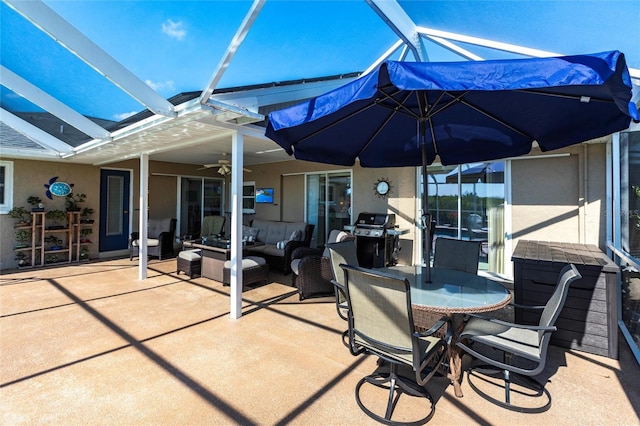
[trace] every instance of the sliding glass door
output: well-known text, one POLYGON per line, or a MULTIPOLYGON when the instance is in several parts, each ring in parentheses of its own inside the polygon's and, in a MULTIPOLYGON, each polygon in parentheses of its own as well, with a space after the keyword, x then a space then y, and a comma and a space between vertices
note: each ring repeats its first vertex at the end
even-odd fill
POLYGON ((482 245, 480 268, 495 273, 505 273, 504 253, 504 205, 505 201, 504 182, 504 162, 490 162, 467 164, 453 167, 429 166, 428 171, 429 211, 435 224, 433 235, 434 239, 440 236, 469 240, 480 241, 482 245))
POLYGON ((217 178, 181 178, 180 183, 180 236, 184 238, 194 237, 199 235, 203 217, 211 215, 224 215, 224 180, 217 178))
POLYGON ((306 178, 306 214, 305 222, 315 224, 312 246, 323 247, 331 230, 342 230, 344 226, 352 224, 351 215, 351 170, 342 172, 320 173, 308 174, 306 178))

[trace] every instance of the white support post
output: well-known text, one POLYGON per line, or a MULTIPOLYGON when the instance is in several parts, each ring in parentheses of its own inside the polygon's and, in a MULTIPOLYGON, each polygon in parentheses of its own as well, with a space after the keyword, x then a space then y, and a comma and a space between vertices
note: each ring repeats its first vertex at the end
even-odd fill
POLYGON ((232 319, 237 319, 241 317, 242 313, 242 290, 243 286, 242 267, 242 195, 243 173, 243 133, 235 132, 232 136, 231 199, 231 253, 230 264, 231 262, 230 277, 230 315, 232 319))
POLYGON ((139 208, 139 248, 138 252, 139 268, 139 279, 144 281, 147 277, 147 271, 148 249, 147 245, 148 233, 148 198, 149 154, 141 154, 140 159, 140 168, 139 177, 140 181, 139 208))

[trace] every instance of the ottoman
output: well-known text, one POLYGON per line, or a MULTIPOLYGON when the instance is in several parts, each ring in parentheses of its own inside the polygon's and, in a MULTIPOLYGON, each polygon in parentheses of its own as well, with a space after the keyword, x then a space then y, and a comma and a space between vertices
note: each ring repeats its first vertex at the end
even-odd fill
POLYGON ((201 276, 201 251, 198 249, 194 249, 192 250, 184 250, 180 252, 177 257, 177 273, 183 272, 191 278, 196 274, 201 276))
MULTIPOLYGON (((242 259, 243 283, 244 285, 248 285, 261 282, 267 283, 268 279, 268 264, 264 258, 255 256, 247 256, 242 259)), ((230 270, 231 262, 227 260, 224 264, 223 275, 223 285, 227 286, 230 285, 230 270)))

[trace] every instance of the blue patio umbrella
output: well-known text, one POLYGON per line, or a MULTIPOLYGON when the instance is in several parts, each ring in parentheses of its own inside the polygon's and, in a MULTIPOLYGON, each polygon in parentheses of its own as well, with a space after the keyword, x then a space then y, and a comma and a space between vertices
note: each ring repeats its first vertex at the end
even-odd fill
MULTIPOLYGON (((547 58, 444 63, 387 61, 371 72, 339 88, 291 107, 270 113, 265 134, 297 159, 352 167, 358 158, 362 167, 391 167, 422 166, 422 173, 426 178, 426 167, 438 157, 443 165, 459 164, 513 157, 528 153, 535 141, 545 151, 556 149, 613 133, 628 128, 631 119, 640 120, 636 105, 631 102, 631 82, 624 55, 618 50, 593 54, 547 58)), ((427 182, 423 177, 423 221, 425 259, 428 263, 431 239, 427 203, 427 182)))

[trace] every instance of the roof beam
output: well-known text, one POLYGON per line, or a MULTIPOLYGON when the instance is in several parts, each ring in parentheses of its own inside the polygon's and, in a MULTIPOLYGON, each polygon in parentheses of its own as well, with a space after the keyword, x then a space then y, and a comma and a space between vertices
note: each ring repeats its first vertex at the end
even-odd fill
POLYGON ((3 85, 69 124, 91 137, 97 139, 109 139, 110 133, 103 128, 34 85, 19 76, 0 64, 0 81, 3 85))
POLYGON ((204 104, 212 94, 238 49, 248 33, 265 3, 267 0, 254 0, 252 5, 229 45, 226 51, 214 72, 207 87, 202 93, 199 100, 204 104))
POLYGON ((476 37, 467 36, 449 32, 423 27, 417 27, 417 33, 430 37, 438 37, 443 39, 461 42, 489 48, 532 57, 545 57, 562 56, 562 54, 536 49, 528 48, 512 44, 504 43, 476 37))
POLYGON ((59 153, 72 153, 72 147, 59 139, 31 124, 27 122, 3 108, 0 108, 0 121, 9 126, 18 132, 31 139, 36 143, 44 148, 56 151, 59 153))
POLYGON ((417 61, 429 61, 428 55, 420 34, 417 31, 417 26, 400 5, 396 1, 380 0, 365 0, 369 5, 384 21, 409 47, 412 51, 417 61))
POLYGON ((152 111, 157 114, 168 116, 175 116, 173 105, 89 39, 52 10, 41 1, 4 0, 7 4, 33 24, 51 37, 58 43, 74 54, 122 90, 152 111))
POLYGON ((443 38, 439 37, 431 36, 427 36, 430 40, 437 44, 438 44, 452 52, 461 56, 468 60, 476 61, 480 61, 484 60, 483 58, 466 49, 463 48, 443 38))

